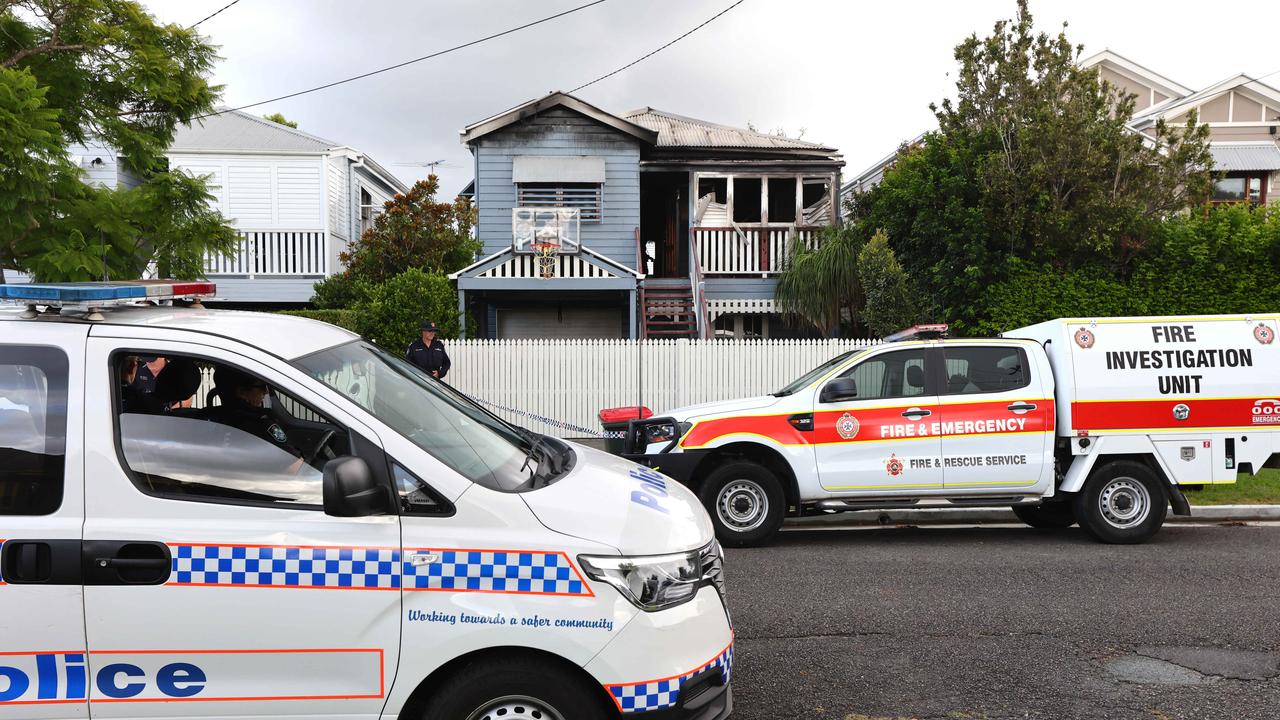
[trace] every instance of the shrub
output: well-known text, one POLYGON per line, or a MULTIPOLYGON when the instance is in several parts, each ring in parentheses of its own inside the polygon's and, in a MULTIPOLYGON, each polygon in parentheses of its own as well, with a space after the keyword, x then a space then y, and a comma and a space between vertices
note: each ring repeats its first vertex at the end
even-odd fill
POLYGON ((458 304, 457 293, 446 276, 438 273, 427 273, 415 267, 376 285, 364 285, 362 291, 366 295, 352 307, 356 331, 373 342, 393 352, 402 353, 412 342, 420 337, 420 323, 425 320, 431 320, 437 324, 441 338, 456 338, 459 334, 458 304))

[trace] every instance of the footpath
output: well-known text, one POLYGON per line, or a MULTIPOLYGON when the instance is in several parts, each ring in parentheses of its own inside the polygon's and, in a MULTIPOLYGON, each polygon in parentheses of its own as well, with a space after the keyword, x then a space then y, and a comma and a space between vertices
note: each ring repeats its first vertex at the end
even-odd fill
MULTIPOLYGON (((920 508, 918 509, 868 510, 849 511, 787 519, 785 527, 822 527, 888 525, 991 524, 1022 523, 1009 508, 920 508)), ((1166 519, 1166 524, 1184 523, 1280 521, 1280 505, 1191 505, 1192 516, 1176 516, 1170 513, 1166 519)))

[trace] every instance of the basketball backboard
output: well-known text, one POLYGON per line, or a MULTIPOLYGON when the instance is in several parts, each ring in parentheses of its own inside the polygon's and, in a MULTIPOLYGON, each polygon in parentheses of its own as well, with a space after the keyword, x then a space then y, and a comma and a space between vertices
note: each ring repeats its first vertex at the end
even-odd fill
POLYGON ((536 245, 554 244, 559 246, 557 250, 559 254, 576 254, 580 248, 579 239, 580 217, 578 208, 548 207, 517 207, 512 209, 513 252, 524 254, 534 254, 536 245))

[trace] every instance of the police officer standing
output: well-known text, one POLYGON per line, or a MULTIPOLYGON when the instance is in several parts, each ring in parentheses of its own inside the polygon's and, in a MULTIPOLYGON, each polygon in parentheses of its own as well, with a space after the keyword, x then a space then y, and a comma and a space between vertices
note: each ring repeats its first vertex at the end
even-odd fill
POLYGON ((443 344, 436 336, 438 329, 435 323, 426 320, 420 325, 421 339, 412 343, 407 350, 406 359, 429 375, 442 380, 450 369, 451 363, 443 344))

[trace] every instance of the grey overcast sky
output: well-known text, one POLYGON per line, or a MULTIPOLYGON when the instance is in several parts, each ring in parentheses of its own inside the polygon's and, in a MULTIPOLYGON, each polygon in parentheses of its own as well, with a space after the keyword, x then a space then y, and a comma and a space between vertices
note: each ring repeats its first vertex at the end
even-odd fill
MULTIPOLYGON (((583 99, 613 113, 648 106, 728 125, 778 129, 841 149, 848 177, 934 124, 928 105, 953 92, 954 46, 970 33, 988 34, 996 20, 1013 16, 1015 0, 868 2, 845 0, 746 0, 738 8, 651 59, 579 93, 583 99)), ((310 133, 363 150, 408 182, 428 174, 427 168, 401 164, 441 160, 442 196, 455 194, 472 177, 470 155, 457 139, 461 127, 553 90, 573 88, 653 50, 727 7, 733 0, 610 0, 601 5, 467 49, 353 83, 252 109, 257 114, 280 112, 310 133)), ((581 0, 242 0, 199 27, 222 50, 214 80, 226 86, 222 102, 236 107, 410 59, 583 4, 581 0)), ((1242 71, 1255 77, 1280 70, 1280 3, 1264 2, 1236 7, 1180 0, 1153 4, 1111 0, 1031 0, 1038 28, 1054 33, 1067 20, 1068 37, 1088 54, 1107 48, 1195 90, 1242 71)), ((191 24, 223 6, 228 0, 143 0, 160 21, 191 24)), ((1266 80, 1280 87, 1280 72, 1266 80)))

